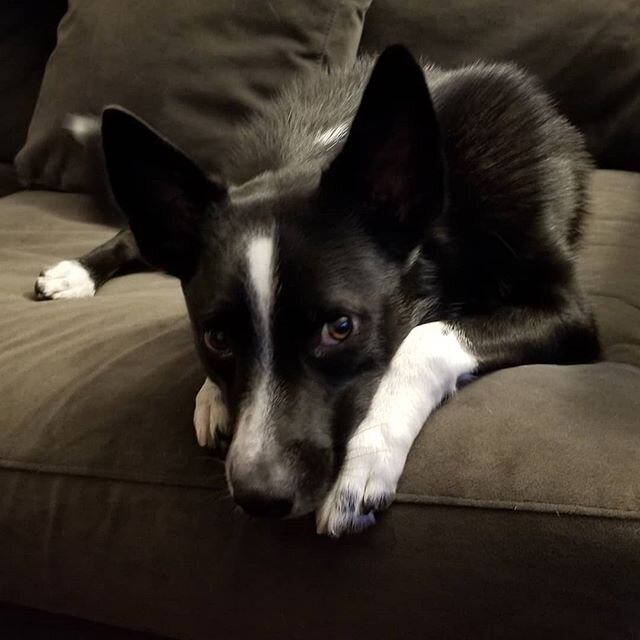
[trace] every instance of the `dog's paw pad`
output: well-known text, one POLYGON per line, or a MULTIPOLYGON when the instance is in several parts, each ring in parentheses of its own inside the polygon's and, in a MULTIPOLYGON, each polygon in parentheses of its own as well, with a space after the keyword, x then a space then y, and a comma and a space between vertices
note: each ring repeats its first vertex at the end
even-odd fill
POLYGON ((37 279, 35 285, 35 294, 38 299, 62 299, 85 298, 95 295, 95 283, 88 271, 76 260, 65 260, 43 271, 37 279))
POLYGON ((336 538, 346 534, 360 533, 376 523, 374 510, 364 510, 363 505, 355 494, 350 492, 333 492, 316 514, 317 534, 326 535, 336 538))
POLYGON ((200 446, 214 449, 220 456, 224 457, 230 444, 229 419, 227 408, 222 393, 218 385, 207 379, 196 396, 196 404, 194 414, 194 425, 198 442, 200 446))
POLYGON ((337 479, 329 493, 316 513, 317 533, 334 537, 362 531, 375 523, 375 514, 388 508, 393 501, 397 484, 403 467, 403 460, 395 456, 385 439, 384 432, 378 427, 364 423, 359 428, 360 432, 353 437, 348 444, 346 456, 337 479))
POLYGON ((364 482, 358 486, 352 482, 345 482, 344 478, 340 477, 316 514, 317 534, 339 537, 346 534, 357 533, 375 524, 376 520, 375 514, 388 508, 391 504, 395 496, 395 484, 387 487, 373 479, 364 482))

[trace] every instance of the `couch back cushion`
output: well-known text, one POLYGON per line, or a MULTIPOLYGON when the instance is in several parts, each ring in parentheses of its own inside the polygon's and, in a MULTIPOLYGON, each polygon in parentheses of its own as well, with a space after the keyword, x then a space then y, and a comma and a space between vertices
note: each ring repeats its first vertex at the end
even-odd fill
POLYGON ((117 103, 137 113, 192 156, 205 170, 225 172, 225 159, 233 140, 234 127, 240 120, 259 109, 266 99, 298 73, 311 73, 323 65, 331 67, 351 64, 356 56, 365 11, 370 0, 275 0, 245 3, 234 0, 186 0, 173 8, 158 0, 109 0, 69 0, 69 8, 59 26, 57 46, 50 58, 25 146, 15 160, 23 184, 72 191, 88 189, 91 181, 81 149, 61 127, 67 113, 98 113, 108 104, 117 103))
POLYGON ((481 59, 496 61, 512 60, 539 76, 566 115, 585 132, 589 146, 601 167, 640 170, 640 2, 636 0, 582 0, 574 2, 553 0, 526 2, 519 0, 453 0, 446 2, 438 0, 375 0, 367 16, 361 47, 362 51, 377 51, 392 43, 403 42, 432 62, 447 67, 462 65, 481 59))
POLYGON ((0 79, 0 162, 12 162, 15 155, 24 143, 48 57, 55 46, 57 25, 65 10, 66 0, 4 0, 0 4, 0 58, 2 66, 0 79))

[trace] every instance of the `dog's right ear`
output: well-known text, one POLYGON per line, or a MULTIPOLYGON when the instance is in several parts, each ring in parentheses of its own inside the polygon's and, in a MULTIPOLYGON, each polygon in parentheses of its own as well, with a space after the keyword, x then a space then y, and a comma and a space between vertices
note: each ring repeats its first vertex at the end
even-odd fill
POLYGON ((143 258, 152 265, 182 279, 188 279, 195 269, 199 251, 201 222, 214 206, 227 197, 225 184, 210 179, 184 154, 142 121, 121 107, 107 107, 102 114, 101 134, 106 167, 111 189, 116 202, 127 218, 143 258))
POLYGON ((327 194, 349 199, 355 210, 360 212, 362 222, 380 243, 393 252, 405 256, 423 241, 427 226, 442 211, 446 198, 446 169, 442 134, 423 68, 407 49, 400 45, 392 45, 381 54, 375 63, 343 148, 323 175, 322 184, 327 194))

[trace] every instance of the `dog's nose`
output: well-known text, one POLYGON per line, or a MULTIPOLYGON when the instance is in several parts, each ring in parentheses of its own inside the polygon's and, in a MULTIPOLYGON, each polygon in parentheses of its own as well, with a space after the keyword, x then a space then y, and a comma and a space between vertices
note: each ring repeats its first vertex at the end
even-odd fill
POLYGON ((289 499, 253 491, 236 488, 234 491, 234 501, 248 514, 254 516, 276 518, 281 518, 287 516, 291 512, 293 505, 293 501, 289 499))

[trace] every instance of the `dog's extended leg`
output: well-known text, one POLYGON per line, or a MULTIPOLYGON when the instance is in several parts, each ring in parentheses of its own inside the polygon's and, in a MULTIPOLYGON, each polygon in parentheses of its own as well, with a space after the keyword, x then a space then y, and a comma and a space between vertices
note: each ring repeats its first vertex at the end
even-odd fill
POLYGON ((537 312, 513 309, 483 318, 467 318, 448 324, 441 322, 427 323, 412 330, 398 349, 381 381, 367 414, 348 442, 345 460, 334 486, 316 514, 318 533, 336 536, 364 529, 375 522, 374 512, 386 508, 392 501, 411 446, 429 415, 455 389, 460 376, 529 363, 569 363, 598 357, 598 342, 591 317, 578 306, 558 312, 537 312))
POLYGON ((457 380, 460 376, 474 371, 478 364, 464 338, 443 323, 435 322, 415 327, 400 345, 381 381, 365 418, 356 429, 348 443, 344 462, 336 482, 317 514, 317 533, 335 536, 364 529, 375 522, 374 512, 385 508, 391 503, 410 448, 428 416, 444 397, 455 390, 457 380))
POLYGON ((35 284, 35 294, 38 299, 61 299, 80 298, 93 296, 98 288, 119 271, 126 268, 145 268, 140 256, 138 248, 132 233, 129 229, 123 229, 115 236, 90 252, 77 259, 64 260, 42 271, 35 284))

